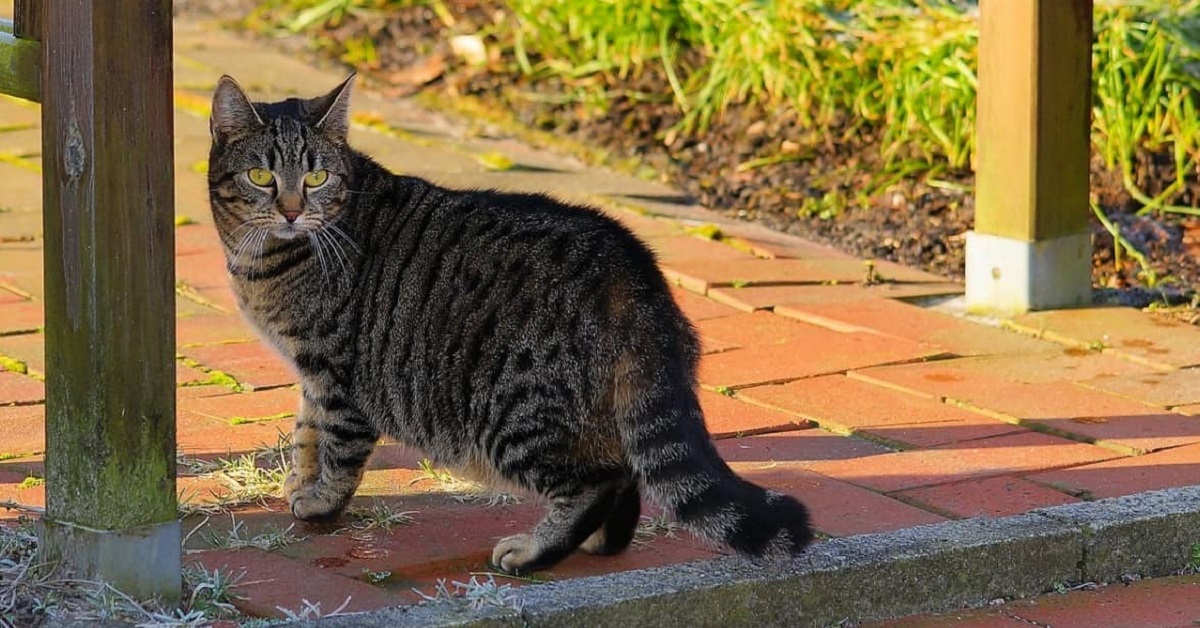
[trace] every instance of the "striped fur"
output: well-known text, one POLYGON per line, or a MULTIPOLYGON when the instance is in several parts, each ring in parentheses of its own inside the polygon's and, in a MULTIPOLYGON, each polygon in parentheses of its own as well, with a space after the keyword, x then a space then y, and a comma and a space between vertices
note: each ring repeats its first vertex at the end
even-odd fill
POLYGON ((213 216, 226 251, 233 286, 245 315, 301 375, 302 403, 296 426, 293 472, 285 487, 294 516, 310 521, 338 517, 356 489, 365 461, 381 433, 420 449, 440 465, 472 469, 538 493, 548 501, 547 517, 531 532, 502 540, 492 553, 495 565, 511 573, 551 566, 576 549, 599 554, 620 553, 633 539, 643 490, 698 535, 746 554, 797 553, 811 540, 807 512, 798 501, 740 480, 718 456, 705 429, 695 390, 698 343, 693 329, 677 307, 650 251, 622 226, 593 209, 564 204, 540 195, 448 190, 416 178, 393 175, 345 143, 350 80, 319 99, 251 104, 233 80, 225 76, 214 94, 209 181, 213 216), (271 186, 256 186, 248 177, 250 168, 264 168, 275 175, 271 186), (328 172, 322 186, 304 186, 305 173, 328 172))

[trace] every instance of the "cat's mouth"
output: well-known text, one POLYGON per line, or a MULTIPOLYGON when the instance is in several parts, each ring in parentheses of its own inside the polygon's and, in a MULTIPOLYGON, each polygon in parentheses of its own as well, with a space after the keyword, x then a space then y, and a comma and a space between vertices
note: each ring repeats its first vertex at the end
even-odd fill
POLYGON ((302 236, 306 236, 311 229, 308 224, 300 224, 298 220, 297 222, 276 222, 271 230, 272 235, 280 239, 289 240, 302 236))

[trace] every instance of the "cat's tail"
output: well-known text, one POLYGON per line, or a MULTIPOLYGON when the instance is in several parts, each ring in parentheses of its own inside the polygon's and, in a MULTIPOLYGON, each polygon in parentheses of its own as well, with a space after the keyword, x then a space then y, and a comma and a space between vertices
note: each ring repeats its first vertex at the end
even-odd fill
POLYGON ((636 367, 626 370, 627 384, 633 384, 634 394, 616 395, 622 438, 631 465, 652 500, 672 513, 680 523, 704 539, 727 546, 739 553, 756 556, 800 553, 812 539, 808 511, 799 501, 789 496, 765 489, 738 477, 720 457, 707 432, 687 364, 676 363, 646 377, 631 373, 636 367))

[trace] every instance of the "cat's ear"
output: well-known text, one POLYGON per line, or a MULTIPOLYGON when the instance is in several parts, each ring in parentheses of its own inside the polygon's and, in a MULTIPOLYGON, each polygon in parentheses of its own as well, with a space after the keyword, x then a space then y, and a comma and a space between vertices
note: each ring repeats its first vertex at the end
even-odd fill
POLYGON ((210 131, 215 141, 221 142, 242 135, 262 126, 263 122, 250 101, 237 83, 230 76, 224 75, 218 82, 213 98, 210 120, 210 131))
POLYGON ((320 130, 328 137, 339 142, 346 142, 349 126, 349 104, 351 89, 357 74, 353 73, 339 85, 327 94, 313 99, 310 104, 313 115, 316 120, 315 127, 320 130))

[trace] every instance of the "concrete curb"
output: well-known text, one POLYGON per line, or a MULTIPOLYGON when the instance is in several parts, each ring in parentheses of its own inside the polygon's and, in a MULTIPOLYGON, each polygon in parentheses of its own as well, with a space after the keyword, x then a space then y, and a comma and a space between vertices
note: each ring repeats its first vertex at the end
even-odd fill
POLYGON ((1200 541, 1200 485, 1043 509, 1000 519, 978 518, 824 541, 793 561, 754 561, 733 557, 522 587, 513 596, 520 609, 487 606, 475 611, 463 600, 444 600, 350 616, 329 618, 306 624, 325 627, 422 626, 819 626, 842 625, 978 606, 991 599, 1027 597, 1043 593, 1062 583, 1117 580, 1126 573, 1149 577, 1173 574, 1189 565, 1192 546, 1200 541))

